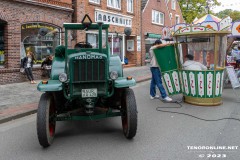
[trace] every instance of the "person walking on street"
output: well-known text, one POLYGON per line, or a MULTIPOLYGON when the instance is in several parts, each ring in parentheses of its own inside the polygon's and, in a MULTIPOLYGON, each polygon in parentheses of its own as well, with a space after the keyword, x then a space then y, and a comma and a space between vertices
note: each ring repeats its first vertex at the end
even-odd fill
POLYGON ((27 56, 23 58, 22 63, 22 68, 26 69, 25 70, 25 74, 26 72, 27 77, 29 80, 31 84, 35 84, 36 82, 35 83, 34 78, 32 72, 33 63, 34 59, 35 61, 33 53, 30 51, 27 53, 27 56))
POLYGON ((160 44, 162 44, 161 40, 156 40, 152 47, 151 47, 149 51, 150 55, 150 68, 152 75, 152 77, 150 87, 150 99, 160 98, 158 97, 160 96, 156 94, 156 86, 158 87, 161 94, 162 99, 168 102, 170 102, 173 100, 169 97, 168 97, 164 87, 163 87, 161 75, 160 68, 158 64, 153 50, 159 47, 160 44))
POLYGON ((238 46, 236 45, 233 49, 231 53, 231 55, 235 58, 236 62, 235 68, 237 68, 237 70, 240 66, 240 46, 238 46))

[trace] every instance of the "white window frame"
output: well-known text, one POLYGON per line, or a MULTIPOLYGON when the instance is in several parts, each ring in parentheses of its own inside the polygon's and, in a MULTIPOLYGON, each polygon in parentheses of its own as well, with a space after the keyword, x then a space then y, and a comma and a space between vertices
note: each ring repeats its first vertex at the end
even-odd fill
POLYGON ((164 20, 165 18, 164 13, 154 10, 152 10, 152 23, 155 24, 160 25, 164 25, 164 20), (158 17, 159 18, 156 17, 157 15, 158 17), (161 18, 162 16, 162 20, 161 18))
POLYGON ((175 15, 175 24, 179 24, 180 22, 180 16, 179 15, 175 15), (178 17, 178 21, 177 23, 177 19, 178 17))
POLYGON ((89 0, 89 2, 93 3, 100 4, 100 0, 89 0))
POLYGON ((121 10, 121 0, 107 0, 107 7, 108 7, 121 10), (119 7, 117 7, 117 1, 119 1, 119 7), (112 1, 112 4, 108 3, 111 1, 112 1))
POLYGON ((127 0, 127 12, 132 13, 133 13, 133 6, 134 0, 127 0), (130 7, 129 4, 130 6, 130 1, 131 2, 132 2, 130 7), (131 8, 130 10, 128 9, 131 8))
POLYGON ((172 10, 176 10, 176 0, 171 0, 171 6, 172 10))

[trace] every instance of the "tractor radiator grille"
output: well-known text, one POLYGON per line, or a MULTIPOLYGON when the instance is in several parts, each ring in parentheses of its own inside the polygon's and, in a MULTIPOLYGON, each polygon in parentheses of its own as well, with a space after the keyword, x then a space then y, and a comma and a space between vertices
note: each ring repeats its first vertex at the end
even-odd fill
POLYGON ((92 81, 97 82, 101 82, 105 81, 106 73, 106 67, 105 63, 106 63, 104 59, 98 60, 100 59, 94 60, 89 60, 83 59, 85 60, 77 60, 73 61, 73 81, 76 82, 90 82, 92 81))

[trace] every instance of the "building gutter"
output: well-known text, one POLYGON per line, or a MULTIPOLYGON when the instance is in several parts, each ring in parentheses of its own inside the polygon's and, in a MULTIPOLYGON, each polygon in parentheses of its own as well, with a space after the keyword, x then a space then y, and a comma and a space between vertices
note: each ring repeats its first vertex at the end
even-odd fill
POLYGON ((60 6, 52 4, 48 4, 43 2, 32 0, 12 0, 14 1, 22 3, 24 3, 40 6, 47 7, 59 10, 63 10, 65 11, 71 12, 75 11, 71 8, 60 6))

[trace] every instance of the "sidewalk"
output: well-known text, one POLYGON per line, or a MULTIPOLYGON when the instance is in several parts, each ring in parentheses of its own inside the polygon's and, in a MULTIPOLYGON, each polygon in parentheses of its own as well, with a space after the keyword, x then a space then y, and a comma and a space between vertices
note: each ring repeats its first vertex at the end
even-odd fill
MULTIPOLYGON (((36 112, 39 100, 42 93, 37 90, 37 85, 40 81, 39 79, 36 84, 31 84, 28 82, 9 84, 4 85, 0 85, 0 124, 8 121, 28 115, 36 112)), ((148 80, 151 78, 151 73, 148 66, 142 66, 140 67, 124 68, 124 76, 131 76, 138 82, 140 82, 148 80)))

